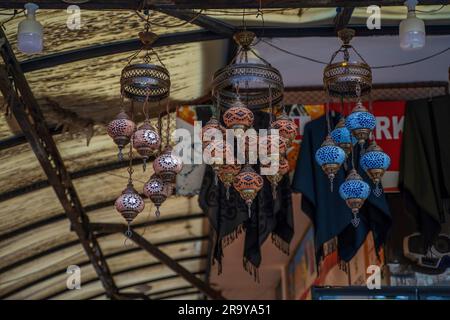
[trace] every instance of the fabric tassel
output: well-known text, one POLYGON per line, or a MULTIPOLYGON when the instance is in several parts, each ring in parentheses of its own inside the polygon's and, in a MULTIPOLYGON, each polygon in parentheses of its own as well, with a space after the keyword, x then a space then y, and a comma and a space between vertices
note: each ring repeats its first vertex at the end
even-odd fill
POLYGON ((248 259, 244 257, 243 260, 243 264, 244 270, 250 274, 252 276, 253 276, 255 282, 260 283, 259 270, 259 268, 253 265, 248 259))
POLYGON ((274 233, 273 232, 271 236, 272 240, 272 243, 282 252, 287 255, 291 254, 290 253, 290 249, 289 251, 290 246, 288 242, 284 241, 280 236, 274 233))
POLYGON ((225 236, 221 239, 222 245, 223 249, 224 248, 233 243, 240 235, 243 232, 244 228, 243 224, 240 224, 233 232, 225 236))

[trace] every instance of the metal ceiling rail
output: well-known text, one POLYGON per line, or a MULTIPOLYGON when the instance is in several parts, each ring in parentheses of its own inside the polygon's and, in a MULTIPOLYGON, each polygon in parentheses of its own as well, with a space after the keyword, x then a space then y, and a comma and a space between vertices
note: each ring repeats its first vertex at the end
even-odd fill
MULTIPOLYGON (((123 290, 131 288, 137 286, 142 285, 146 285, 154 283, 173 279, 177 278, 181 278, 179 274, 175 274, 173 275, 165 276, 158 278, 144 280, 129 284, 125 286, 120 287, 120 290, 123 290)), ((89 299, 94 299, 100 297, 104 295, 104 293, 100 293, 83 299, 91 300, 89 299)), ((197 275, 204 275, 206 270, 202 270, 194 273, 192 274, 197 275)))
MULTIPOLYGON (((88 168, 81 169, 81 170, 69 173, 69 175, 72 180, 80 178, 87 177, 92 175, 104 173, 109 171, 124 168, 130 165, 128 160, 124 160, 122 161, 116 161, 105 163, 95 166, 88 168)), ((30 192, 36 191, 50 186, 50 182, 47 180, 39 180, 28 185, 11 190, 0 194, 0 202, 3 201, 14 198, 15 197, 24 195, 30 192)), ((142 163, 142 159, 138 158, 133 158, 133 165, 138 165, 142 163)), ((150 162, 154 160, 154 157, 151 157, 148 161, 150 162)))
MULTIPOLYGON (((212 299, 217 300, 224 300, 225 298, 216 290, 212 288, 206 283, 193 275, 186 269, 171 258, 149 241, 137 233, 133 230, 130 231, 130 239, 143 249, 145 250, 158 259, 175 272, 181 275, 181 276, 195 287, 212 299)), ((96 223, 89 226, 94 230, 100 232, 118 232, 122 233, 127 231, 127 226, 122 224, 116 224, 96 223)))
POLYGON ((167 299, 171 298, 182 297, 194 294, 198 294, 202 293, 198 290, 196 289, 188 291, 186 291, 186 292, 170 294, 168 295, 156 298, 155 300, 160 300, 167 299))
MULTIPOLYGON (((131 39, 129 40, 124 40, 81 48, 50 54, 27 60, 21 62, 21 67, 24 73, 57 66, 63 64, 89 59, 111 55, 135 51, 141 48, 143 43, 138 39, 131 39)), ((158 38, 151 47, 158 47, 189 43, 224 39, 225 37, 207 30, 198 30, 194 31, 180 32, 161 35, 158 38)))
MULTIPOLYGON (((21 66, 24 72, 29 72, 54 67, 60 65, 98 57, 105 56, 137 50, 140 46, 140 40, 136 39, 118 41, 55 53, 27 60, 21 62, 21 66)), ((314 27, 256 27, 248 26, 247 30, 255 32, 257 36, 268 38, 281 38, 322 37, 336 37, 336 26, 314 27)), ((165 46, 169 45, 223 39, 229 39, 226 37, 207 30, 200 30, 163 35, 155 42, 155 46, 165 46)), ((367 36, 398 35, 398 26, 384 26, 380 29, 369 30, 366 26, 354 25, 349 26, 356 31, 356 36, 367 36)), ((450 34, 450 25, 427 25, 426 28, 427 35, 445 35, 450 34)))
MULTIPOLYGON (((160 267, 158 266, 165 265, 161 262, 154 262, 141 265, 135 266, 128 268, 126 268, 117 272, 112 273, 113 276, 117 276, 141 270, 154 268, 155 267, 160 267)), ((196 255, 192 256, 184 257, 174 259, 175 262, 179 263, 205 259, 208 257, 205 255, 196 255)), ((41 299, 46 300, 51 299, 72 290, 66 288, 43 298, 41 299)), ((98 281, 96 277, 88 279, 83 278, 82 286, 86 286, 90 284, 98 281)), ((120 288, 119 286, 119 291, 123 291, 120 288)), ((148 272, 151 274, 151 271, 148 272)))
POLYGON ((2 84, 0 89, 5 97, 10 97, 14 100, 10 107, 11 111, 31 146, 54 190, 71 223, 71 230, 75 232, 99 277, 108 296, 112 297, 117 292, 117 288, 112 277, 108 266, 95 236, 88 228, 89 220, 83 208, 54 141, 47 127, 41 110, 18 63, 14 53, 3 31, 0 27, 0 37, 1 45, 0 52, 6 66, 2 69, 2 84))
MULTIPOLYGON (((107 1, 101 0, 89 0, 91 1, 79 5, 81 9, 92 10, 96 10, 103 9, 107 10, 118 9, 130 9, 135 10, 142 7, 143 1, 148 4, 149 8, 192 9, 234 9, 251 8, 256 9, 260 8, 260 0, 175 0, 169 1, 139 0, 111 0, 107 1)), ((272 8, 316 8, 339 7, 366 7, 370 5, 389 6, 403 6, 404 0, 279 0, 275 1, 263 1, 263 9, 272 8)), ((32 0, 43 9, 66 9, 68 5, 62 1, 48 0, 32 0)), ((14 1, 0 0, 0 8, 22 8, 28 0, 16 0, 14 1)), ((432 5, 447 4, 449 1, 439 0, 421 0, 420 5, 432 5)))
MULTIPOLYGON (((71 241, 49 248, 44 251, 35 254, 14 262, 1 268, 0 270, 0 274, 22 265, 30 262, 34 260, 42 257, 68 248, 76 245, 81 243, 77 240, 73 240, 75 241, 71 241)), ((202 212, 201 214, 191 215, 187 215, 183 218, 178 220, 184 220, 200 218, 205 218, 205 216, 202 212)), ((150 222, 143 223, 132 227, 136 229, 152 225, 154 221, 148 221, 150 222)), ((101 238, 106 236, 111 233, 106 233, 104 234, 99 234, 96 238, 101 238)), ((172 243, 173 243, 179 240, 173 240, 172 243)), ((205 240, 207 237, 205 235, 205 240)), ((171 220, 174 221, 176 220, 171 220)))
MULTIPOLYGON (((59 275, 66 273, 66 268, 63 268, 45 276, 27 283, 8 292, 0 296, 0 299, 4 299, 10 296, 27 288, 37 284, 48 280, 59 275)), ((200 237, 191 237, 174 240, 163 242, 155 244, 159 247, 164 247, 186 243, 203 241, 207 241, 204 235, 200 237)), ((105 256, 106 260, 136 252, 143 250, 139 247, 135 247, 119 251, 105 256)), ((81 268, 86 266, 91 263, 88 261, 84 261, 76 264, 81 268)))

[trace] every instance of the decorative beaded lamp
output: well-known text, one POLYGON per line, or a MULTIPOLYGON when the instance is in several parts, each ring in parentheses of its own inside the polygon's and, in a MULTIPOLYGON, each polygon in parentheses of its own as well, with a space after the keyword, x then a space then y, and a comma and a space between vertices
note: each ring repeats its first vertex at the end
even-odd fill
POLYGON ((109 123, 107 127, 107 133, 113 140, 118 147, 119 151, 118 156, 119 160, 123 160, 123 156, 122 151, 125 146, 130 142, 132 136, 136 129, 136 125, 128 116, 125 111, 121 111, 116 117, 116 118, 109 123))
POLYGON ((249 128, 253 125, 254 120, 254 116, 252 111, 245 106, 242 102, 239 96, 237 96, 236 100, 231 106, 223 115, 223 120, 227 128, 232 129, 241 129, 245 130, 249 128))
POLYGON ((201 134, 201 139, 203 148, 205 148, 213 139, 214 135, 220 132, 223 136, 225 135, 226 131, 226 129, 221 125, 219 120, 217 119, 215 115, 213 115, 207 123, 202 127, 201 134))
POLYGON ((263 178, 257 173, 253 169, 250 165, 245 165, 239 174, 235 178, 233 184, 234 188, 238 191, 241 197, 247 205, 249 218, 251 217, 251 206, 253 201, 263 186, 263 178))
POLYGON ((384 152, 383 152, 382 148, 377 145, 375 141, 372 141, 366 151, 360 159, 360 166, 367 174, 371 179, 376 186, 373 193, 377 196, 381 196, 382 190, 379 186, 380 185, 381 179, 385 172, 389 168, 391 160, 389 156, 384 152))
POLYGON ((359 144, 362 145, 368 140, 371 132, 375 127, 376 123, 375 118, 363 105, 359 100, 355 107, 350 115, 346 119, 346 127, 358 141, 359 144))
POLYGON ((129 225, 139 213, 142 212, 145 206, 144 201, 134 188, 132 183, 129 183, 125 189, 123 190, 121 195, 115 202, 115 208, 124 218, 129 225))
POLYGON ((297 131, 298 127, 297 126, 289 117, 286 113, 284 107, 281 115, 271 124, 271 128, 279 130, 279 134, 284 140, 288 149, 291 146, 297 135, 297 131))
POLYGON ((238 175, 241 169, 241 165, 237 164, 225 164, 219 167, 218 177, 220 180, 224 185, 226 189, 226 198, 228 201, 229 197, 229 189, 232 185, 236 176, 238 175))
POLYGON ((370 192, 370 188, 368 184, 364 182, 361 176, 357 173, 355 169, 352 169, 348 175, 345 182, 340 186, 339 191, 341 198, 345 200, 348 207, 352 210, 353 216, 351 222, 355 228, 359 225, 360 219, 357 215, 364 202, 368 197, 370 192))
POLYGON ((226 164, 228 159, 232 159, 234 155, 233 156, 233 151, 231 145, 225 141, 221 140, 214 140, 207 145, 204 150, 204 159, 207 164, 211 165, 215 173, 215 177, 218 178, 220 168, 226 164))
POLYGON ((335 144, 344 150, 347 156, 352 152, 353 146, 357 143, 356 139, 347 128, 345 125, 345 119, 343 116, 339 121, 334 130, 332 130, 330 134, 332 139, 335 144))
POLYGON ((333 188, 333 181, 336 174, 345 160, 346 157, 343 149, 335 145, 333 141, 330 136, 327 136, 321 147, 316 151, 315 157, 316 161, 328 177, 330 181, 331 191, 333 188))
POLYGON ((161 154, 157 157, 153 163, 153 166, 155 174, 161 177, 162 180, 167 183, 174 183, 177 175, 182 169, 182 162, 180 158, 173 154, 171 146, 167 146, 161 154))
POLYGON ((144 185, 143 190, 144 195, 150 199, 156 206, 156 210, 155 214, 159 219, 160 213, 159 209, 161 205, 170 195, 170 189, 169 185, 156 175, 154 173, 150 178, 144 185))
POLYGON ((157 151, 160 146, 161 142, 160 136, 154 127, 150 123, 147 119, 142 126, 140 126, 133 136, 133 146, 139 154, 143 159, 143 164, 144 172, 146 167, 146 163, 149 157, 157 151))

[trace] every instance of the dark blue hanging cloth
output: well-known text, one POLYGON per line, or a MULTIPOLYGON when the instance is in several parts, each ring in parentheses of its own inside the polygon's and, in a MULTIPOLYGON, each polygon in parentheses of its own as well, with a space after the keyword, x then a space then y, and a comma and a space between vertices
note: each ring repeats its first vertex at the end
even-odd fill
MULTIPOLYGON (((326 116, 323 116, 305 125, 300 151, 292 186, 292 191, 302 193, 301 208, 307 214, 313 223, 315 236, 316 261, 319 262, 323 256, 323 244, 337 236, 338 246, 338 255, 340 259, 347 262, 353 257, 364 242, 369 231, 373 232, 374 241, 377 251, 384 243, 391 224, 391 218, 389 210, 384 194, 377 198, 372 192, 359 212, 360 224, 356 229, 351 223, 353 215, 343 199, 339 195, 339 186, 345 181, 346 171, 343 165, 334 179, 333 193, 331 192, 329 179, 315 160, 315 152, 319 149, 327 134, 326 116)), ((373 184, 358 164, 359 157, 355 156, 355 165, 358 172, 369 185, 374 188, 373 184)), ((334 127, 338 121, 340 114, 330 115, 330 120, 334 127)), ((347 170, 352 169, 351 159, 347 159, 347 170)), ((355 148, 356 152, 359 156, 359 148, 355 148)))

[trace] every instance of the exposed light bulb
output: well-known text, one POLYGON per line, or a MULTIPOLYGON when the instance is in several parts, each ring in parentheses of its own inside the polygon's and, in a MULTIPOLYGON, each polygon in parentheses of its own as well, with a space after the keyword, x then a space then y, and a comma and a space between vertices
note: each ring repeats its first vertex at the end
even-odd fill
POLYGON ((423 48, 425 45, 426 34, 425 31, 425 25, 422 19, 417 18, 415 12, 415 8, 418 2, 417 0, 408 0, 404 3, 407 6, 408 10, 407 18, 400 23, 399 31, 400 41, 400 47, 404 50, 415 50, 423 48))
POLYGON ((28 3, 24 6, 26 10, 26 18, 19 23, 18 30, 18 47, 21 52, 27 54, 32 54, 41 53, 43 50, 43 28, 41 24, 37 21, 35 16, 36 12, 39 7, 33 3, 28 3))

